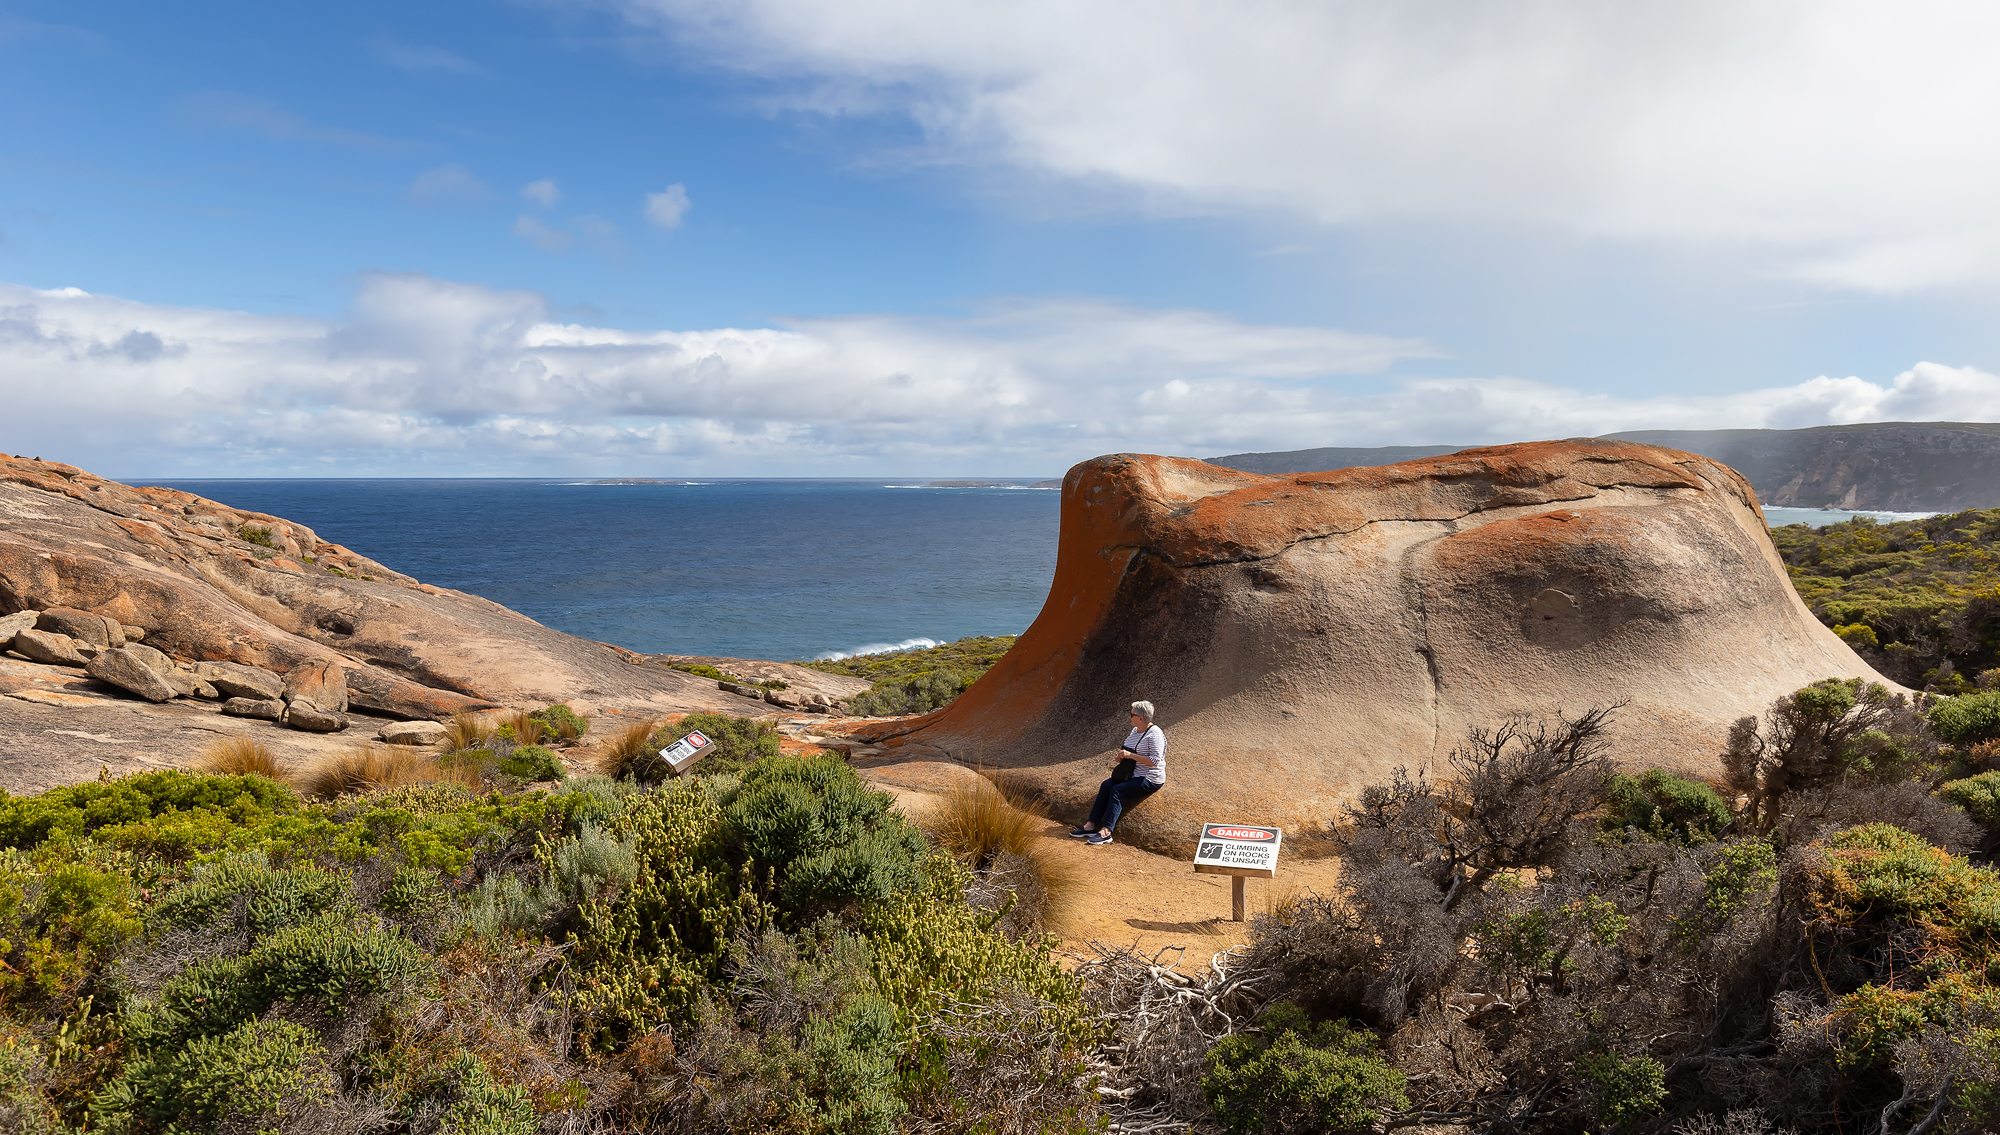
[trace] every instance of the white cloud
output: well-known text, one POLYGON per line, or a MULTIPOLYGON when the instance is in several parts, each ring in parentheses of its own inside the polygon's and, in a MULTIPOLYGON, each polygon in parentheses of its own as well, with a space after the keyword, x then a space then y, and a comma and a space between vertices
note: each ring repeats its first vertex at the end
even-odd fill
POLYGON ((448 163, 422 172, 413 182, 407 191, 407 197, 412 203, 428 207, 460 207, 479 203, 490 197, 491 192, 480 179, 464 166, 456 163, 448 163))
POLYGON ((691 201, 683 185, 677 183, 658 193, 646 194, 645 216, 650 223, 659 227, 670 229, 678 227, 691 207, 691 201))
POLYGON ((1878 420, 2000 420, 2000 376, 1923 362, 1886 383, 1831 377, 1725 396, 1629 399, 1507 378, 1390 378, 1394 363, 1438 354, 1424 343, 1326 328, 1248 324, 1203 311, 1144 309, 1086 300, 1017 300, 956 318, 871 315, 795 320, 780 328, 646 331, 554 322, 543 297, 404 274, 365 276, 345 317, 335 321, 154 305, 75 291, 0 285, 0 363, 10 412, 0 423, 0 449, 62 458, 109 474, 264 473, 326 468, 344 473, 678 472, 780 474, 1007 472, 1050 475, 1099 452, 1138 451, 1195 455, 1336 445, 1499 442, 1649 428, 1785 427, 1878 420))
POLYGON ((514 235, 535 245, 544 251, 559 254, 567 251, 574 245, 575 235, 565 230, 550 227, 533 217, 523 214, 518 217, 511 230, 514 235))
POLYGON ((559 201, 561 194, 553 180, 541 179, 523 186, 519 193, 522 198, 544 209, 552 208, 559 201))
POLYGON ((1457 0, 1021 0, 859 0, 834 6, 807 0, 621 0, 638 24, 667 29, 710 59, 774 81, 778 104, 836 115, 893 111, 918 123, 939 159, 1008 166, 1090 187, 1118 189, 1159 210, 1287 211, 1329 224, 1436 219, 1547 227, 1595 236, 1748 246, 1772 257, 1777 270, 1837 285, 1892 290, 2000 277, 2000 148, 1990 144, 1992 108, 2000 102, 2000 6, 1965 0, 1910 6, 1859 0, 1663 0, 1634 4, 1555 0, 1480 5, 1457 0))

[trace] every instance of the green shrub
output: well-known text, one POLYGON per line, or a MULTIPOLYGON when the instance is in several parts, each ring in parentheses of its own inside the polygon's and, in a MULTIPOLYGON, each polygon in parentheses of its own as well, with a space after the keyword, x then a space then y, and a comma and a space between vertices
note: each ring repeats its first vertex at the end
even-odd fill
POLYGON ((531 782, 558 781, 565 778, 566 770, 553 751, 539 745, 524 745, 516 748, 497 765, 500 772, 531 782))
POLYGON ((438 1135, 534 1135, 538 1128, 535 1112, 524 1087, 497 1083, 483 1062, 470 1052, 463 1052, 420 1080, 402 1102, 405 1117, 434 1116, 438 1135))
POLYGON ((2000 690, 1976 692, 1941 700, 1932 707, 1926 715, 1933 730, 1941 740, 1953 745, 1964 747, 2000 737, 2000 690))
POLYGON ((551 905, 548 897, 541 889, 526 885, 516 874, 496 872, 488 875, 466 897, 466 921, 476 932, 490 936, 504 936, 527 932, 538 926, 548 913, 551 905))
POLYGON ((1210 1052, 1202 1089, 1229 1135, 1275 1135, 1321 1131, 1337 1132, 1367 1129, 1381 1119, 1386 1109, 1408 1107, 1403 1078, 1381 1057, 1375 1034, 1342 1019, 1314 1026, 1301 1010, 1287 1000, 1272 1004, 1259 1020, 1259 1035, 1241 1034, 1226 1038, 1210 1052))
POLYGON ((528 715, 539 722, 549 734, 566 739, 573 739, 585 735, 588 731, 588 721, 572 711, 567 704, 556 703, 528 715))
POLYGON ((347 875, 310 865, 273 871, 262 855, 222 860, 199 871, 192 879, 171 891, 155 908, 154 916, 160 923, 188 928, 200 928, 227 914, 237 927, 256 938, 295 925, 350 904, 352 883, 347 875))
POLYGON ((1881 644, 1873 628, 1865 624, 1849 624, 1832 627, 1836 635, 1851 647, 1858 649, 1879 649, 1881 644))
POLYGON ((256 1020, 218 1036, 194 1038, 135 1064, 122 1080, 102 1093, 93 1108, 103 1126, 115 1131, 188 1133, 219 1130, 227 1120, 234 1129, 247 1122, 256 1130, 269 1130, 290 1106, 331 1095, 334 1084, 324 1065, 324 1053, 309 1030, 286 1020, 256 1020))
POLYGON ((59 833, 72 836, 91 835, 117 843, 117 828, 176 813, 199 813, 218 822, 218 832, 300 808, 299 798, 289 789, 267 778, 250 775, 207 775, 176 770, 163 770, 107 781, 102 780, 53 789, 37 796, 0 798, 0 846, 31 848, 59 833))
POLYGON ((670 668, 713 680, 741 681, 733 675, 728 674, 710 665, 704 664, 672 664, 670 668))
POLYGON ((1683 778, 1654 768, 1637 778, 1614 776, 1608 795, 1608 813, 1602 825, 1613 832, 1634 828, 1653 838, 1690 845, 1713 839, 1731 820, 1730 810, 1714 790, 1704 783, 1683 778))
POLYGON ((1599 1120, 1613 1127, 1657 1113, 1666 1097, 1665 1066, 1650 1056, 1640 1055, 1628 1057, 1609 1051, 1590 1054, 1577 1061, 1576 1070, 1594 1087, 1598 1102, 1597 1113, 1599 1120))
POLYGON ((888 794, 866 787, 840 757, 764 760, 747 771, 727 815, 732 832, 761 873, 774 885, 779 911, 796 921, 826 910, 915 888, 929 850, 921 834, 896 811, 888 794))
POLYGON ((217 1036, 259 1015, 281 1001, 337 1016, 397 991, 424 971, 426 965, 417 947, 399 935, 337 914, 326 914, 267 935, 243 955, 202 961, 162 983, 157 1001, 134 1008, 129 1031, 141 1049, 168 1049, 199 1036, 217 1036))
POLYGON ((238 529, 238 537, 245 542, 271 549, 277 549, 273 529, 269 527, 245 526, 238 529))
POLYGON ((1938 789, 1938 796, 1963 809, 1990 832, 2000 832, 2000 770, 1985 772, 1973 777, 1946 782, 1938 789))
POLYGON ((887 679, 848 700, 847 709, 850 714, 868 716, 898 716, 928 712, 949 704, 973 684, 978 675, 954 670, 939 670, 916 674, 905 678, 887 679))
POLYGON ((692 768, 692 775, 704 776, 739 771, 758 760, 778 755, 781 750, 778 733, 771 722, 719 714, 697 713, 656 731, 638 755, 615 774, 621 777, 631 776, 642 782, 655 783, 668 779, 673 774, 658 754, 662 749, 691 732, 700 731, 713 742, 713 749, 692 768))
POLYGON ((548 849, 544 862, 558 897, 564 902, 579 903, 588 900, 604 900, 615 895, 631 882, 637 873, 637 837, 616 839, 594 825, 585 823, 575 836, 561 840, 548 849))
POLYGON ((940 670, 957 671, 975 679, 998 662, 1015 643, 1017 636, 971 636, 934 647, 855 656, 843 659, 802 661, 795 664, 824 672, 860 677, 878 685, 940 670))

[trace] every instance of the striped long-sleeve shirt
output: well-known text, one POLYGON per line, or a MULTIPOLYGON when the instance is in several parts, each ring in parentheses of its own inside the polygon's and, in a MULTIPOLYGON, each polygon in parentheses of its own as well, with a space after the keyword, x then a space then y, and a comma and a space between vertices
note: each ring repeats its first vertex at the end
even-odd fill
POLYGON ((1151 759, 1154 763, 1150 766, 1141 763, 1136 766, 1135 775, 1156 784, 1165 785, 1165 766, 1166 742, 1163 731, 1156 723, 1142 731, 1134 727, 1130 732, 1122 748, 1132 750, 1151 759))

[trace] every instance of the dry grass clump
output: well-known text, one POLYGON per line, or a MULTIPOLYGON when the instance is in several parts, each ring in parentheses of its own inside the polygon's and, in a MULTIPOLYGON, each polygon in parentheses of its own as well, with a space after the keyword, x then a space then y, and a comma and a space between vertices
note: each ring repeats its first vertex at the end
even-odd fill
POLYGON ((1034 802, 1011 794, 982 777, 954 785, 927 819, 926 828, 939 845, 979 873, 982 885, 1012 894, 1013 904, 1001 926, 1017 936, 1045 931, 1063 921, 1074 908, 1083 890, 1083 876, 1042 831, 1045 820, 1034 802))
POLYGON ((244 736, 223 738, 208 746, 203 753, 203 767, 212 772, 231 775, 260 775, 276 781, 284 782, 290 780, 290 771, 270 748, 257 738, 244 736))
POLYGON ((446 733, 439 746, 446 751, 456 751, 488 748, 497 728, 496 724, 483 714, 463 710, 456 712, 446 726, 446 733))
POLYGON ((511 728, 517 745, 531 745, 540 743, 546 731, 544 723, 531 715, 530 711, 514 710, 505 719, 504 723, 511 728))
POLYGON ((408 747, 368 744, 324 760, 305 777, 305 787, 308 794, 329 799, 346 794, 438 782, 458 783, 473 788, 478 788, 478 771, 442 764, 429 754, 408 747))
POLYGON ((628 726, 616 735, 610 741, 596 756, 597 771, 614 778, 628 775, 655 758, 649 742, 655 731, 655 723, 640 722, 628 726))

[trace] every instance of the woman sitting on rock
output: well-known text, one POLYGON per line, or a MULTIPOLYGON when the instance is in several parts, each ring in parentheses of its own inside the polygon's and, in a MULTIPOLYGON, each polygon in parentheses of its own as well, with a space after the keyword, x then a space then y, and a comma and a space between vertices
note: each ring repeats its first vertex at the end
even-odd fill
POLYGON ((1166 741, 1162 730, 1154 723, 1155 709, 1151 701, 1132 702, 1130 712, 1131 730, 1123 745, 1123 758, 1113 767, 1111 777, 1102 782, 1086 824, 1068 833, 1074 838, 1084 839, 1093 847, 1113 842, 1113 832, 1123 812, 1164 786, 1166 741))

